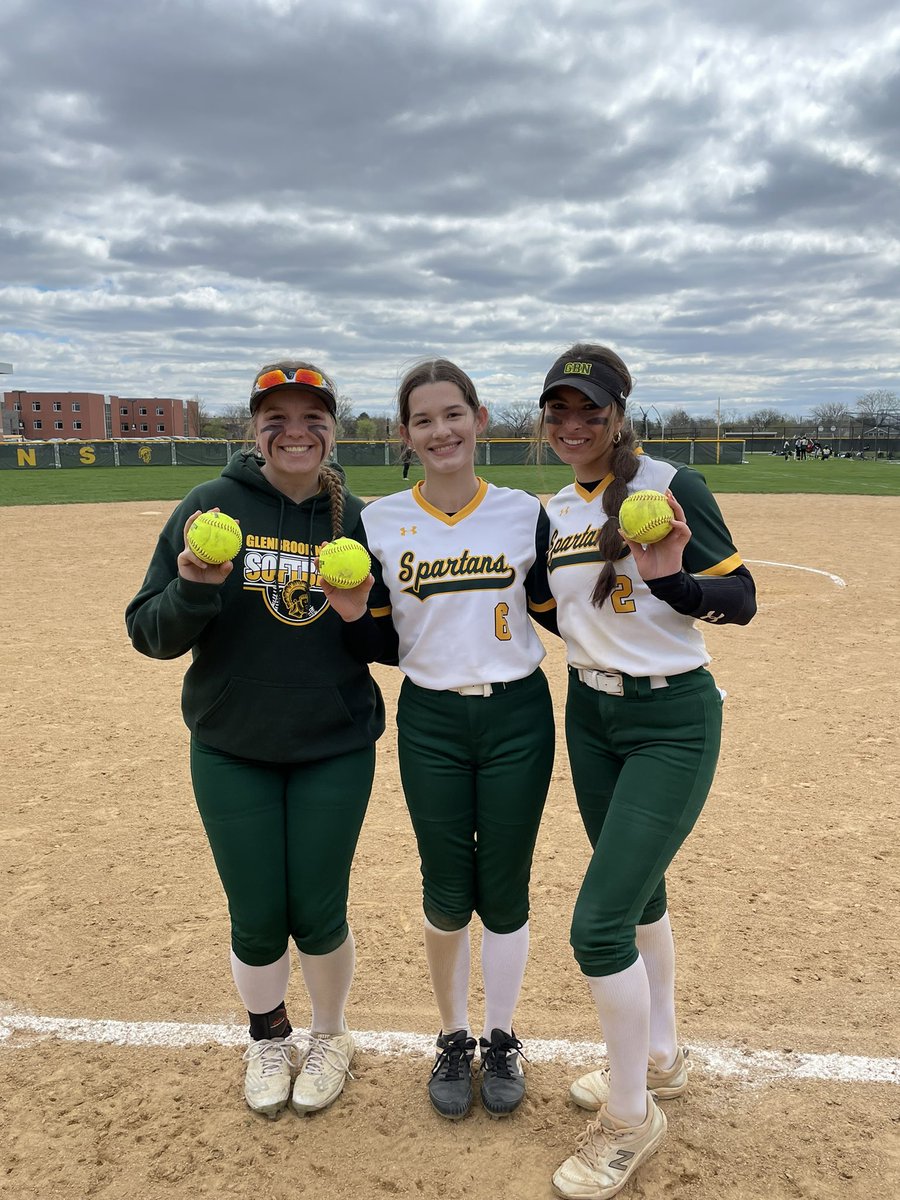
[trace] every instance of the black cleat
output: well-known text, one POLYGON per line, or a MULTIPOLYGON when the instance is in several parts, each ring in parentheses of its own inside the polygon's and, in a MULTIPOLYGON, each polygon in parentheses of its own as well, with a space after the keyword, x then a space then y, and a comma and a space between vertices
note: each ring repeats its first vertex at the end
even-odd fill
POLYGON ((448 1035, 440 1034, 437 1040, 438 1053, 427 1088, 432 1105, 441 1116, 451 1120, 460 1120, 468 1114, 472 1103, 471 1065, 476 1045, 474 1038, 468 1037, 466 1030, 459 1030, 448 1035))
POLYGON ((492 1117, 501 1117, 511 1114, 521 1103, 525 1095, 525 1080, 519 1060, 522 1043, 516 1037, 514 1030, 508 1033, 498 1028, 493 1028, 490 1041, 480 1038, 481 1060, 481 1096, 483 1105, 492 1117))

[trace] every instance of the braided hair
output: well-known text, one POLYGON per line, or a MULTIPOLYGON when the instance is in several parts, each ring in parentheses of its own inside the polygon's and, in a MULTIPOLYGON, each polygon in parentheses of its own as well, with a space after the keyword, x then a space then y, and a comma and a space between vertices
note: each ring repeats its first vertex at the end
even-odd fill
POLYGON ((600 608, 616 586, 616 561, 626 556, 629 552, 619 533, 619 510, 627 494, 627 485, 637 473, 639 462, 636 452, 637 440, 631 426, 624 426, 616 435, 610 470, 614 478, 604 491, 601 502, 608 518, 598 532, 597 547, 604 561, 591 595, 593 606, 600 608))
POLYGON ((333 541, 343 536, 344 503, 345 499, 343 480, 339 472, 329 465, 323 464, 319 471, 319 484, 329 493, 332 524, 333 541))

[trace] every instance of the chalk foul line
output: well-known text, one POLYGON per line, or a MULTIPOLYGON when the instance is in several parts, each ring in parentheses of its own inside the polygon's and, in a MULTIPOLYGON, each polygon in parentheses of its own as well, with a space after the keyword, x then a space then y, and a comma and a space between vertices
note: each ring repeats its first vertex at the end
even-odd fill
POLYGON ((765 565, 790 569, 794 569, 810 573, 814 573, 827 577, 839 587, 847 587, 846 583, 844 579, 837 575, 823 570, 800 565, 796 564, 776 562, 767 560, 755 560, 745 559, 744 562, 754 565, 765 565))
MULTIPOLYGON (((9 1011, 0 1014, 0 1047, 12 1050, 33 1044, 37 1040, 52 1038, 65 1042, 134 1047, 180 1049, 209 1044, 238 1047, 247 1045, 247 1027, 233 1024, 202 1024, 167 1022, 132 1022, 37 1016, 9 1011)), ((817 1054, 789 1051, 753 1050, 710 1044, 692 1044, 690 1050, 693 1060, 714 1075, 755 1083, 778 1079, 832 1081, 852 1083, 900 1083, 900 1058, 878 1058, 835 1053, 817 1054)), ((564 1062, 570 1066, 598 1064, 606 1058, 604 1043, 527 1039, 526 1048, 531 1062, 564 1062)), ((434 1053, 434 1036, 399 1032, 353 1032, 360 1050, 393 1057, 414 1054, 429 1055, 434 1053)))

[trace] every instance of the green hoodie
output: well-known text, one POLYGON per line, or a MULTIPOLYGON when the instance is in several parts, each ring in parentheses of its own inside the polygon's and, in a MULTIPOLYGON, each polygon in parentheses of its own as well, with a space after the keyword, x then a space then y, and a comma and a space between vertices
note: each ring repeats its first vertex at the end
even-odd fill
MULTIPOLYGON (((126 609, 126 626, 135 649, 151 658, 172 659, 191 651, 193 661, 184 678, 181 709, 187 726, 201 743, 239 757, 270 763, 293 763, 321 759, 360 748, 378 739, 385 727, 383 698, 367 669, 345 649, 342 621, 323 596, 313 562, 323 541, 333 540, 329 497, 326 491, 297 504, 274 488, 263 476, 257 460, 238 451, 218 478, 194 489, 171 516, 161 534, 142 587, 126 609), (220 586, 189 582, 178 575, 177 557, 184 547, 183 527, 190 514, 217 507, 240 522, 244 542, 230 575, 220 586)), ((365 542, 360 500, 345 490, 344 534, 365 542)))

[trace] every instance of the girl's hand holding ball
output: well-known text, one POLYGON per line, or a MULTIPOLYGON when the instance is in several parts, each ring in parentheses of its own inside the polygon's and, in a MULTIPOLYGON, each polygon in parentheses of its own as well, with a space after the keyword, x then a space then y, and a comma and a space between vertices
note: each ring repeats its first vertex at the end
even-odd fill
POLYGON ((368 597, 375 580, 370 572, 371 560, 366 548, 360 543, 350 538, 339 538, 333 542, 325 543, 319 551, 318 568, 321 588, 331 606, 344 621, 352 622, 363 616, 367 607, 368 597))
POLYGON ((670 524, 660 539, 650 543, 632 540, 624 528, 620 528, 620 534, 630 549, 640 576, 645 580, 664 577, 681 571, 683 550, 692 535, 686 523, 684 510, 668 489, 663 496, 671 511, 670 524))
POLYGON ((217 585, 223 583, 233 568, 233 559, 241 550, 242 540, 239 522, 214 508, 205 513, 198 511, 189 517, 184 528, 185 548, 179 555, 177 560, 179 575, 189 581, 217 585))

